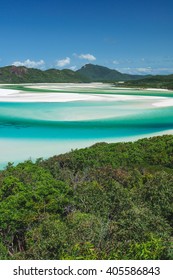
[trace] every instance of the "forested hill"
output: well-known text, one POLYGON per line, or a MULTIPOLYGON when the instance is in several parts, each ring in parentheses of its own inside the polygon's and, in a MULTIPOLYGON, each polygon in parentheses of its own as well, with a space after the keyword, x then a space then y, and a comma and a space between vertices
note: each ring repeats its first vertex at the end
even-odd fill
POLYGON ((80 70, 75 71, 83 76, 84 76, 91 80, 89 81, 97 82, 101 81, 106 82, 121 81, 136 80, 141 79, 146 77, 148 76, 142 75, 134 75, 122 73, 114 69, 111 69, 103 66, 90 64, 85 64, 80 70))
POLYGON ((172 134, 165 136, 139 140, 135 142, 110 144, 104 143, 98 143, 89 148, 77 150, 61 155, 52 157, 46 160, 39 159, 33 164, 30 160, 19 164, 15 167, 9 163, 5 170, 0 172, 0 259, 7 259, 173 259, 173 138, 172 134))
POLYGON ((17 66, 19 67, 14 66, 0 67, 0 83, 50 83, 71 82, 77 83, 80 82, 91 82, 100 81, 105 82, 105 81, 109 82, 116 81, 125 81, 131 79, 138 79, 144 77, 144 76, 133 75, 123 74, 115 70, 110 69, 102 66, 88 64, 76 71, 73 71, 69 69, 57 70, 59 69, 49 69, 44 71, 39 69, 32 68, 28 68, 23 66, 17 66))
POLYGON ((132 87, 149 88, 160 88, 169 89, 173 89, 173 74, 171 75, 158 75, 145 78, 146 79, 141 79, 133 81, 128 81, 123 84, 123 86, 132 87))
POLYGON ((23 66, 17 66, 19 67, 13 66, 6 66, 8 67, 4 67, 0 68, 0 83, 51 83, 72 82, 76 83, 81 82, 90 82, 90 80, 86 77, 82 76, 81 74, 76 72, 69 69, 57 70, 59 69, 49 69, 44 71, 39 69, 32 68, 28 68, 23 66))
POLYGON ((164 88, 173 89, 173 75, 158 75, 154 76, 144 75, 133 75, 122 73, 114 69, 110 69, 106 67, 97 65, 90 64, 86 64, 79 70, 75 71, 68 69, 58 70, 60 69, 52 69, 42 70, 33 68, 29 68, 22 66, 9 66, 0 68, 0 84, 9 84, 32 83, 68 83, 103 82, 107 82, 116 83, 122 81, 125 83, 118 83, 118 86, 129 87, 142 87, 144 88, 149 87, 164 88))

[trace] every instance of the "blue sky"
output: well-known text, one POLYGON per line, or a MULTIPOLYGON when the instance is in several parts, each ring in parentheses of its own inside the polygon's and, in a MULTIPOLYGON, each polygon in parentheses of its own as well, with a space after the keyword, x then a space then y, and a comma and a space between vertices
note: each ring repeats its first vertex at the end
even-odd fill
POLYGON ((51 68, 64 69, 62 68, 78 69, 86 63, 91 63, 108 67, 124 73, 141 74, 164 74, 173 73, 173 0, 146 0, 144 1, 136 0, 50 0, 0 0, 0 67, 8 65, 22 65, 44 69, 51 68))

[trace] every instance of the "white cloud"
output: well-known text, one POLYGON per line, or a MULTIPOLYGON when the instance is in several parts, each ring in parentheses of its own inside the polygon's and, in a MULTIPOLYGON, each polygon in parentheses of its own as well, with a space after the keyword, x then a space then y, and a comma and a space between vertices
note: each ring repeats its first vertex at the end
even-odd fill
POLYGON ((143 74, 148 73, 152 73, 153 69, 150 67, 145 67, 147 68, 143 67, 138 67, 140 68, 136 68, 135 70, 140 73, 145 73, 143 74))
POLYGON ((114 59, 112 62, 113 64, 118 65, 126 65, 129 64, 127 65, 131 64, 130 65, 134 63, 135 62, 131 59, 114 59))
POLYGON ((115 60, 114 59, 113 64, 117 65, 121 63, 117 60, 115 60))
POLYGON ((153 75, 164 74, 169 74, 173 73, 173 68, 165 68, 159 67, 161 68, 157 67, 159 68, 153 67, 140 67, 132 68, 129 67, 125 68, 118 68, 117 70, 121 72, 122 73, 132 74, 135 75, 133 74, 141 75, 145 75, 149 74, 153 75))
POLYGON ((45 64, 44 60, 34 61, 32 61, 29 59, 26 60, 22 62, 23 61, 16 61, 12 63, 12 65, 17 66, 25 66, 29 68, 36 68, 44 65, 45 64))
POLYGON ((75 64, 73 67, 72 65, 69 69, 73 70, 74 72, 77 68, 77 66, 75 64))
POLYGON ((66 59, 58 60, 56 62, 56 66, 61 67, 63 67, 70 64, 70 60, 71 61, 69 57, 64 58, 66 59))
POLYGON ((77 55, 77 57, 81 59, 85 59, 89 61, 95 61, 96 59, 96 57, 91 54, 80 54, 82 55, 77 55))
POLYGON ((127 67, 125 68, 118 68, 117 70, 121 72, 121 73, 134 74, 143 74, 141 75, 146 74, 151 74, 153 70, 151 67, 145 67, 147 68, 142 67, 136 68, 127 67))

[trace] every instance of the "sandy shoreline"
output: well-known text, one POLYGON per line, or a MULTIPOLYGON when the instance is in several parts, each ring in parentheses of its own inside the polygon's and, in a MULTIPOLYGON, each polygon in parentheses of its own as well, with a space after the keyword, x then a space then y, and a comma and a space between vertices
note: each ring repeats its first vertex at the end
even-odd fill
POLYGON ((147 88, 142 90, 152 91, 156 91, 165 92, 166 91, 167 92, 171 91, 167 89, 155 88, 147 88))

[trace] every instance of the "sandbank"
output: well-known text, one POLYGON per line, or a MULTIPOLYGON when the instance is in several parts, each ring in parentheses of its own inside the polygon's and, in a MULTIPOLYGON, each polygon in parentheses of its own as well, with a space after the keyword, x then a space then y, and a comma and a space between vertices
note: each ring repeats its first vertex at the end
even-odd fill
POLYGON ((106 94, 92 93, 86 94, 88 93, 80 94, 82 93, 56 92, 26 92, 18 90, 6 89, 4 89, 0 88, 0 102, 59 102, 84 101, 116 101, 137 100, 153 100, 153 101, 166 99, 164 97, 148 96, 125 95, 118 94, 112 95, 114 94, 106 94))
POLYGON ((166 91, 167 92, 171 90, 159 88, 147 88, 142 90, 152 91, 156 91, 165 92, 166 91))
POLYGON ((166 98, 166 99, 160 102, 153 103, 153 106, 158 107, 172 107, 173 105, 173 98, 166 98))
MULTIPOLYGON (((132 91, 132 95, 126 94, 128 95, 121 95, 122 90, 116 89, 107 84, 98 83, 84 84, 80 84, 64 83, 62 84, 39 84, 27 85, 26 87, 41 89, 61 90, 76 89, 76 93, 74 92, 64 92, 66 91, 60 92, 30 92, 12 89, 6 89, 0 88, 0 102, 59 102, 63 102, 86 101, 103 101, 107 102, 108 101, 136 101, 140 101, 149 102, 152 107, 169 107, 173 106, 173 98, 169 97, 153 96, 145 96, 133 95, 132 91), (82 93, 78 93, 78 90, 83 89, 88 89, 88 88, 92 89, 96 89, 100 88, 101 92, 93 92, 85 93, 85 91, 82 93), (105 90, 111 93, 104 93, 104 89, 105 90)), ((148 88, 147 91, 157 91, 164 92, 169 90, 163 89, 148 88)), ((128 89, 125 90, 129 93, 128 89)))

